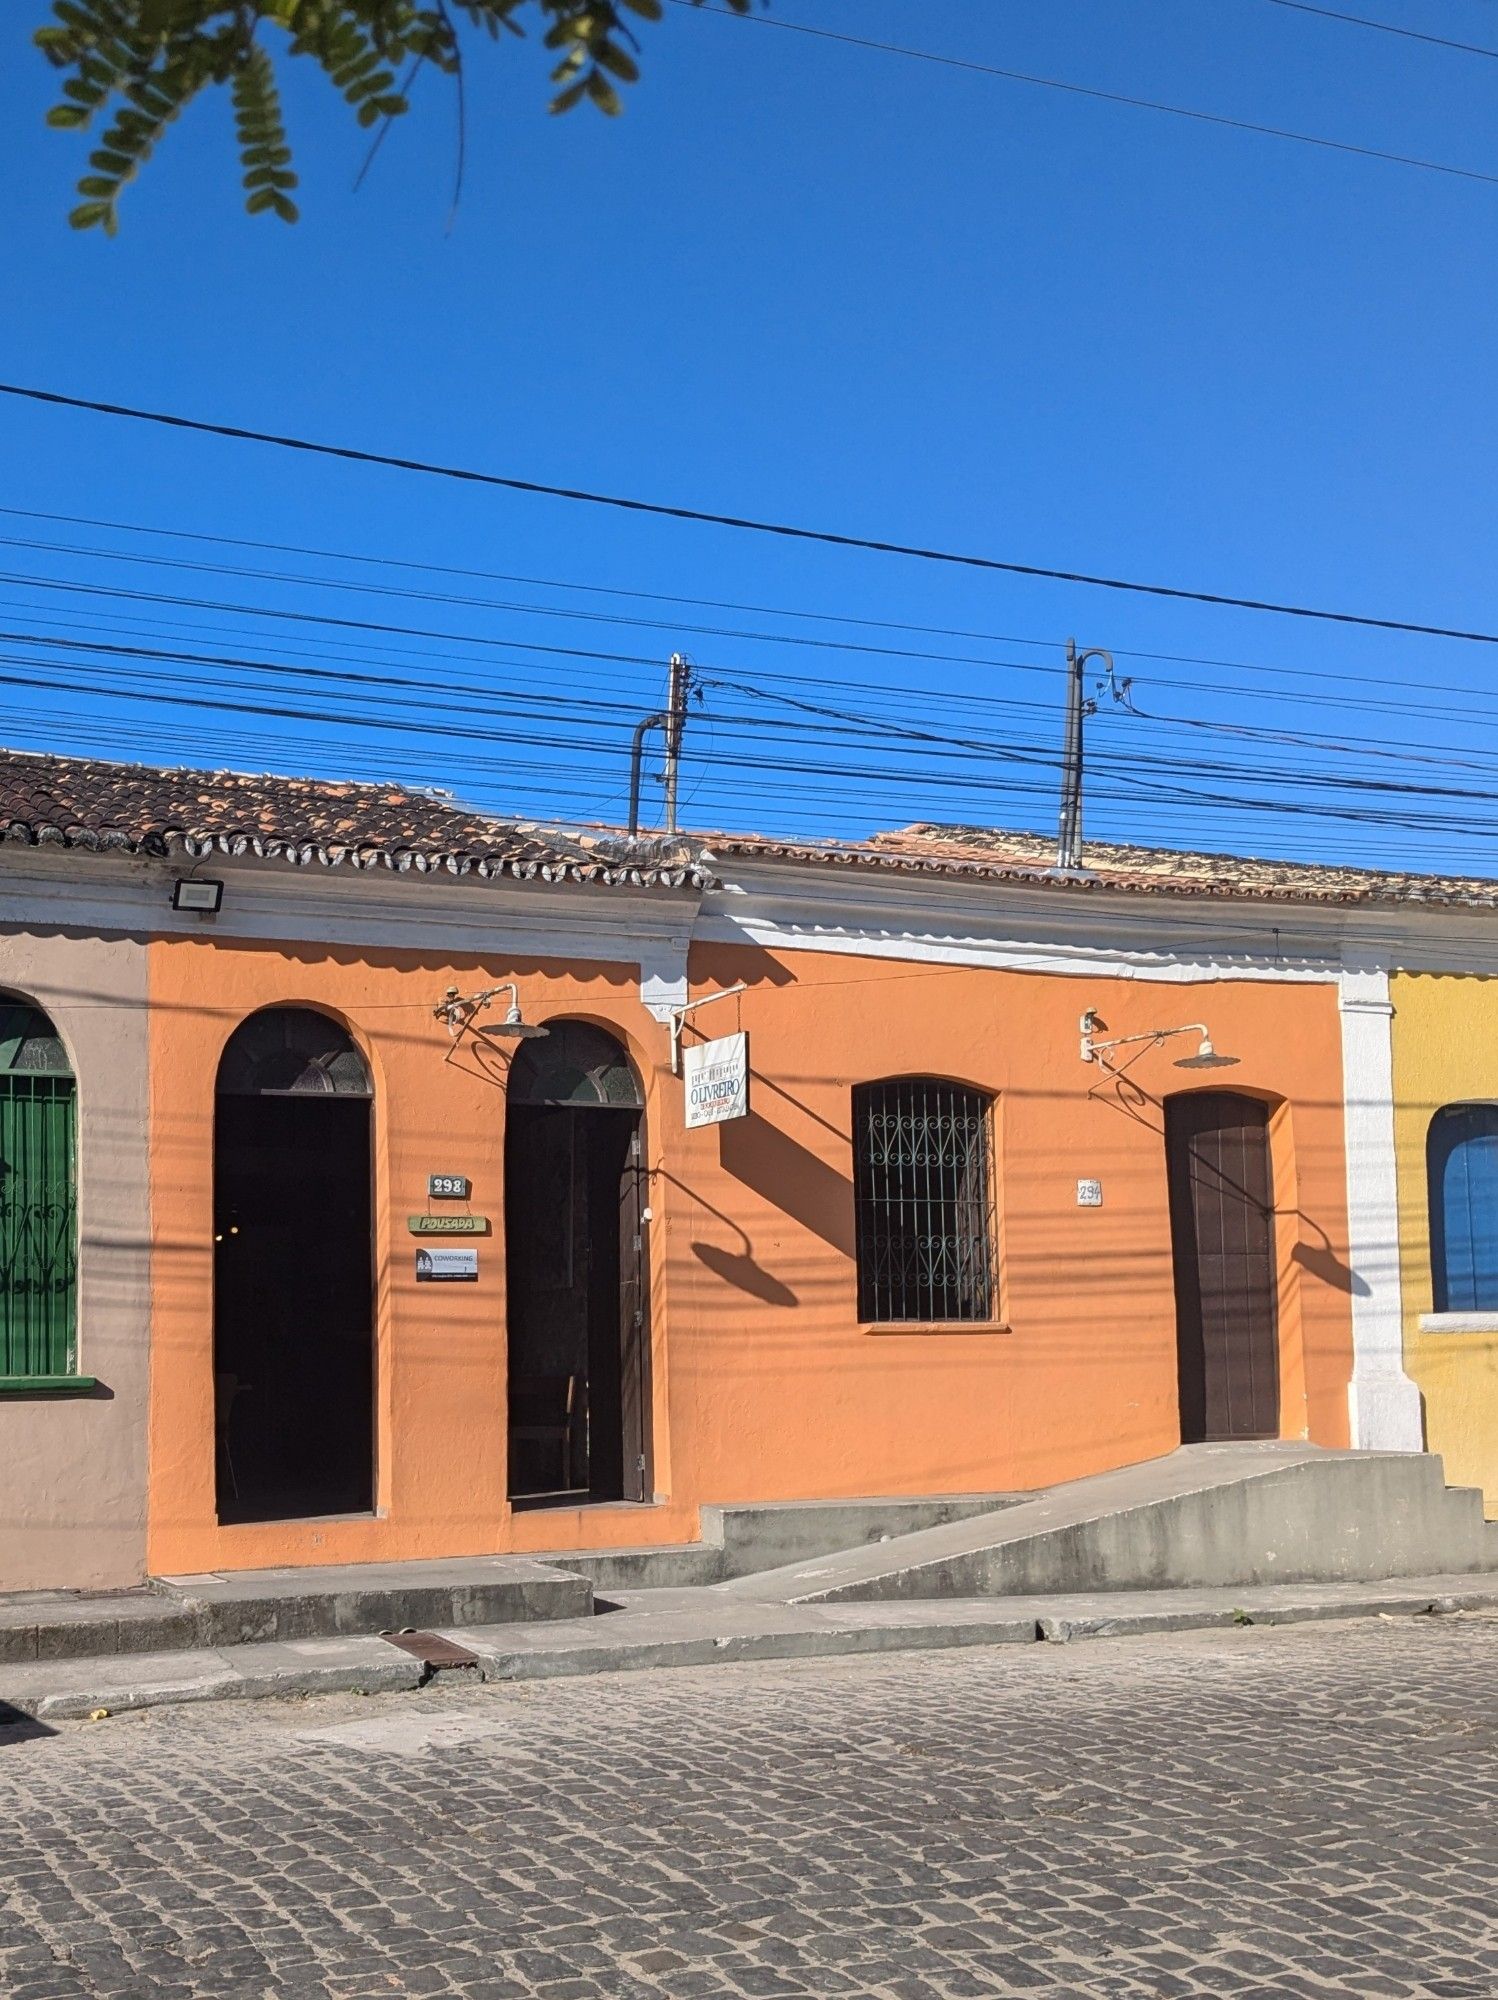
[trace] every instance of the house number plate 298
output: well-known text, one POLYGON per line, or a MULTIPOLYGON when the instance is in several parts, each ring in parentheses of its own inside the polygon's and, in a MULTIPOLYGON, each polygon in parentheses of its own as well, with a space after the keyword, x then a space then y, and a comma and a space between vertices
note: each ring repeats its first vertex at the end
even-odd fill
POLYGON ((471 1193, 471 1183, 467 1176, 445 1174, 430 1174, 428 1184, 429 1199, 444 1199, 467 1200, 471 1193))

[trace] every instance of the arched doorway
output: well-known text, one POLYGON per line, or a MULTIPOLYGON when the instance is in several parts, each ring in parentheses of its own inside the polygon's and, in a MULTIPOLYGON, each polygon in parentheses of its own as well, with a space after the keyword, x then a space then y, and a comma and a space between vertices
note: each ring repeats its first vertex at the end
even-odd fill
POLYGON ((1166 1100, 1166 1145, 1176 1298, 1178 1367, 1182 1434, 1184 1443, 1274 1438, 1279 1434, 1278 1296, 1268 1106, 1261 1100, 1231 1092, 1203 1091, 1176 1095, 1166 1100))
POLYGON ((311 1009, 277 1008, 250 1016, 231 1036, 218 1067, 215 1114, 214 1260, 214 1349, 218 1518, 225 1523, 368 1512, 373 1503, 373 1276, 370 1081, 362 1058, 341 1025, 311 1009))
POLYGON ((68 1377, 76 1374, 77 1206, 76 1183, 76 1084, 66 1051, 49 1017, 30 1004, 0 995, 0 1375, 34 1380, 68 1377))
POLYGON ((515 1501, 536 1506, 650 1497, 648 1316, 643 1247, 643 1097, 623 1046, 603 1030, 582 1021, 553 1021, 546 1036, 521 1042, 509 1071, 506 1116, 506 1249, 508 1306, 509 1492, 515 1501))

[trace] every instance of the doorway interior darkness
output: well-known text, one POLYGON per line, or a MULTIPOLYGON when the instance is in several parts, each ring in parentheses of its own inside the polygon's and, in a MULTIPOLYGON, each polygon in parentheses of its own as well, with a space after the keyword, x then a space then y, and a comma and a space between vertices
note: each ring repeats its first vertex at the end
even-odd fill
POLYGON ((1279 1371, 1274 1223, 1267 1106, 1260 1100, 1229 1092, 1188 1092, 1166 1100, 1166 1146, 1177 1312, 1178 1372, 1183 1443, 1276 1438, 1279 1430, 1279 1371))
POLYGON ((522 1042, 510 1066, 506 1115, 506 1247, 508 1308, 509 1492, 516 1503, 533 1506, 644 1499, 650 1496, 648 1319, 643 1248, 643 1099, 624 1049, 608 1033, 585 1022, 558 1021, 544 1037, 522 1042))
POLYGON ((365 1512, 373 1505, 373 1276, 370 1084, 362 1059, 339 1024, 309 1009, 274 1009, 249 1017, 230 1039, 220 1064, 216 1095, 214 1225, 214 1349, 218 1518, 227 1523, 365 1512))

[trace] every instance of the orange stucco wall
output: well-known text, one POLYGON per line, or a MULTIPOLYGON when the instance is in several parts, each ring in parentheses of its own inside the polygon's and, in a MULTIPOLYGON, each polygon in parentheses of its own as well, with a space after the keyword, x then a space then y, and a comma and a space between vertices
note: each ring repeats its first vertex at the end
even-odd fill
POLYGON ((704 1502, 1031 1487, 1163 1453, 1178 1443, 1174 1309, 1159 1095, 1183 1086, 1241 1089, 1271 1097, 1281 1273, 1282 1430, 1344 1445, 1351 1351, 1337 1003, 1332 987, 1243 981, 1188 986, 964 969, 819 954, 698 946, 690 960, 693 995, 745 981, 751 990, 700 1018, 706 1033, 751 1032, 753 1115, 735 1124, 686 1132, 665 1029, 641 1007, 634 968, 463 960, 313 947, 290 949, 181 938, 151 945, 153 1198, 156 1223, 148 1556, 154 1573, 690 1539, 704 1502), (246 1013, 270 1004, 317 1005, 344 1018, 369 1058, 376 1088, 377 1512, 369 1518, 220 1527, 214 1517, 212 1342, 212 1118, 214 1075, 225 1039, 246 1013), (511 1513, 505 1498, 504 1097, 502 1070, 457 1051, 430 1010, 449 984, 465 990, 517 977, 529 1018, 576 1014, 612 1028, 628 1046, 647 1087, 656 1506, 511 1513), (956 1332, 861 1329, 854 1291, 850 1085, 900 1073, 941 1073, 995 1091, 1002 1311, 994 1327, 956 1332), (469 1173, 476 1207, 495 1220, 476 1286, 418 1287, 405 1222, 433 1170, 469 1173), (1238 1067, 1204 1074, 1175 1070, 1166 1052, 1146 1054, 1123 1095, 1077 1059, 1078 1016, 1096 1005, 1114 1035, 1204 1018, 1238 1067), (1102 1208, 1077 1207, 1078 1178, 1102 1180, 1102 1208))

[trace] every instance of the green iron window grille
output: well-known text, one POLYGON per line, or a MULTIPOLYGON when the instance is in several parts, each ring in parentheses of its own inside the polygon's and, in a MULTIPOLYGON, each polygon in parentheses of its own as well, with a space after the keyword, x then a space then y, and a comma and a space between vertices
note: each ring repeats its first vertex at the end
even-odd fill
POLYGON ((77 1239, 76 1084, 61 1041, 44 1013, 21 1003, 0 1001, 0 1384, 64 1384, 77 1376, 77 1239))
POLYGON ((859 1317, 866 1323, 948 1323, 989 1321, 994 1309, 993 1244, 994 1233, 989 1100, 985 1093, 937 1078, 909 1077, 858 1085, 853 1092, 856 1195, 856 1243, 859 1317))

